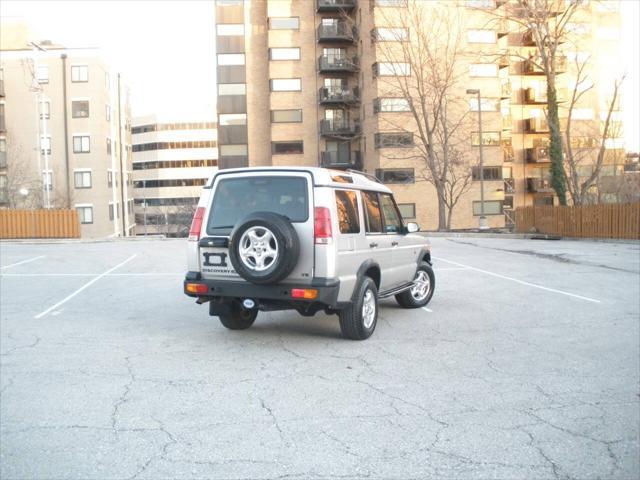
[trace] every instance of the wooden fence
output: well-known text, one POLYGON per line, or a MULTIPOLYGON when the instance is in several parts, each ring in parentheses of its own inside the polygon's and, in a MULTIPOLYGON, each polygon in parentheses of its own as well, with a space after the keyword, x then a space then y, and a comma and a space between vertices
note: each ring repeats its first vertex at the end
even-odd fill
POLYGON ((516 212, 516 232, 521 233, 529 233, 533 232, 571 237, 600 238, 640 239, 640 203, 630 203, 626 204, 608 204, 577 206, 537 206, 517 207, 516 212))
POLYGON ((34 238, 80 238, 80 227, 78 214, 76 210, 0 210, 0 239, 34 238))

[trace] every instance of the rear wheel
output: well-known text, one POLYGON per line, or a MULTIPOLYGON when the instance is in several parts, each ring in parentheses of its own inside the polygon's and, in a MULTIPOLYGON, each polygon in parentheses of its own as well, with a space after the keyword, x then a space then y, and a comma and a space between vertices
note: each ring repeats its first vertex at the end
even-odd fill
POLYGON ((430 265, 426 262, 421 262, 418 267, 413 283, 413 287, 395 296, 396 300, 401 307, 408 308, 418 308, 427 305, 431 299, 433 295, 435 284, 435 275, 430 265))
POLYGON ((365 277, 358 287, 355 296, 355 301, 348 307, 339 312, 340 327, 344 337, 354 340, 363 340, 369 338, 375 329, 377 321, 378 311, 378 298, 377 289, 374 281, 370 277, 365 277))
POLYGON ((251 327, 257 317, 258 311, 257 309, 248 310, 241 307, 238 303, 234 302, 231 306, 231 310, 230 313, 222 314, 219 315, 220 322, 227 328, 233 330, 243 330, 251 327))

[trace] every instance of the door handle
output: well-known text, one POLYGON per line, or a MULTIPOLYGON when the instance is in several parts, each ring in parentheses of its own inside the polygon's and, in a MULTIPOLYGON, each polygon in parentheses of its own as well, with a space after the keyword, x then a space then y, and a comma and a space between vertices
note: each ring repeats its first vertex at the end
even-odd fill
POLYGON ((374 248, 378 247, 378 244, 374 242, 372 243, 371 243, 368 245, 372 248, 374 248))
POLYGON ((398 246, 398 242, 396 241, 395 241, 390 244, 393 246, 398 246))

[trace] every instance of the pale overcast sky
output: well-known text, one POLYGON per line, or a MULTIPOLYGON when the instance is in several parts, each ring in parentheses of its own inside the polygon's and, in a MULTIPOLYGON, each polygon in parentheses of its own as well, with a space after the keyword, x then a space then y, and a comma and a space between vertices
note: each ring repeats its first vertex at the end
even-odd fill
MULTIPOLYGON (((155 113, 182 117, 197 116, 213 117, 215 111, 214 24, 214 5, 212 1, 142 1, 138 0, 86 1, 64 1, 2 0, 1 17, 22 16, 36 29, 38 39, 49 39, 70 46, 97 46, 102 48, 128 80, 132 90, 132 104, 134 116, 155 113)), ((640 0, 622 0, 622 38, 621 47, 626 64, 622 66, 628 73, 624 86, 624 115, 627 150, 640 151, 640 0)))

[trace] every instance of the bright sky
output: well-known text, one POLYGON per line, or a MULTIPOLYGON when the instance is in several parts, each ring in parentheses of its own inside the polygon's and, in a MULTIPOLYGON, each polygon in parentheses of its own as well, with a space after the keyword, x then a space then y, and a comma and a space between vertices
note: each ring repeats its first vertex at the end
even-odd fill
POLYGON ((125 81, 130 85, 133 116, 156 114, 167 116, 176 116, 180 119, 215 118, 215 64, 214 5, 212 1, 101 1, 29 1, 2 0, 1 17, 21 17, 33 28, 36 40, 48 39, 70 47, 100 47, 108 61, 123 74, 125 81))
MULTIPOLYGON (((134 115, 158 114, 163 115, 213 117, 215 111, 214 16, 214 1, 173 0, 155 1, 125 0, 97 1, 48 1, 2 0, 1 17, 21 16, 39 32, 37 39, 48 39, 70 46, 100 46, 128 81, 132 91, 132 106, 134 115)), ((624 116, 627 150, 640 152, 640 0, 621 0, 622 31, 621 48, 626 64, 627 77, 624 84, 624 116)))

